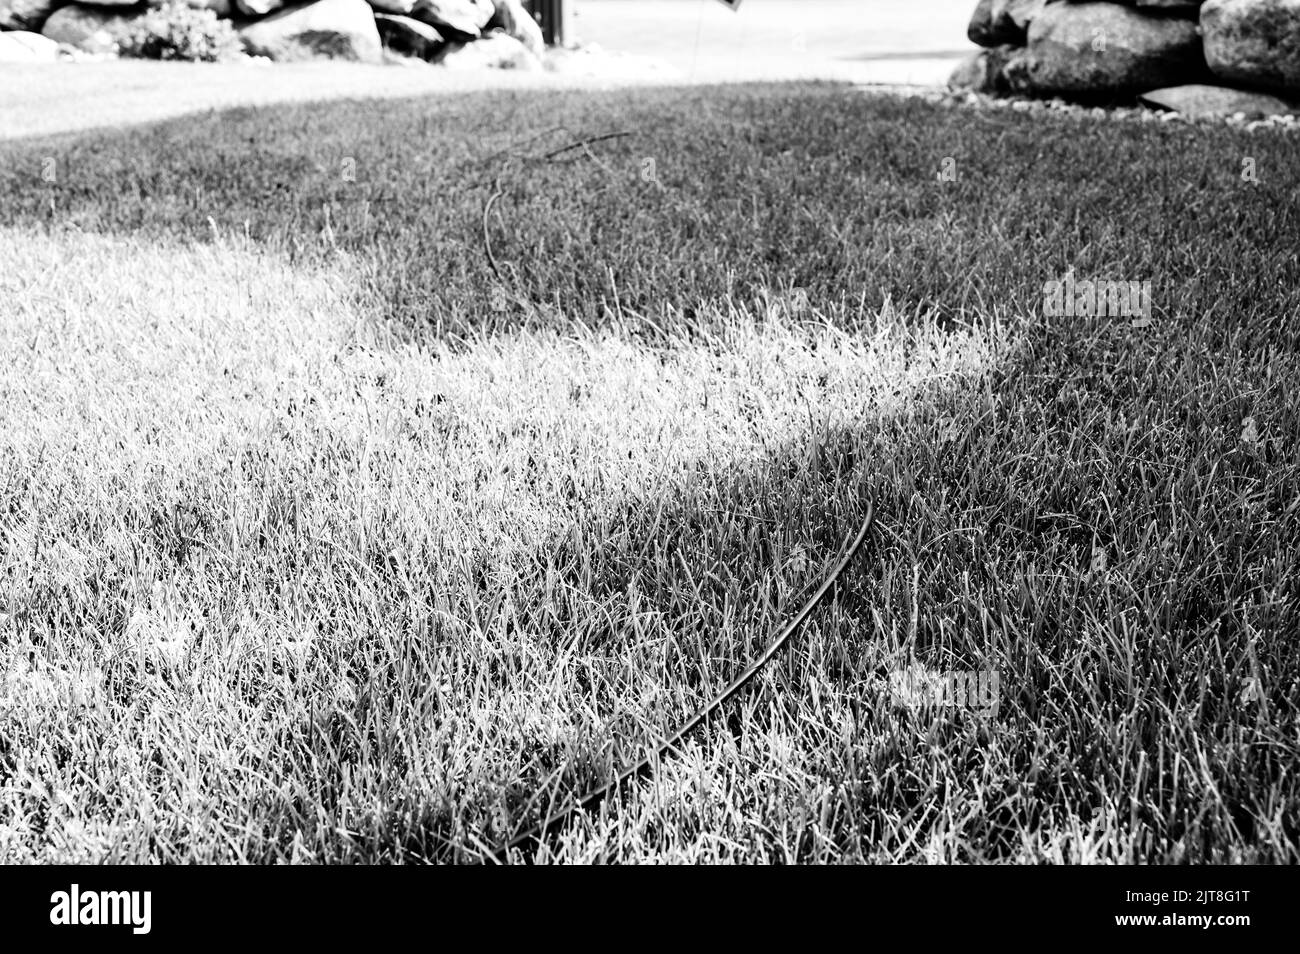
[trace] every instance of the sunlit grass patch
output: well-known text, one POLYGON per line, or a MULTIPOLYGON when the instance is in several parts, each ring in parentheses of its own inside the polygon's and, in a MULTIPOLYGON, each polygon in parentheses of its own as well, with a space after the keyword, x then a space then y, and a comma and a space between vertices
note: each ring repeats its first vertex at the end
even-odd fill
POLYGON ((0 239, 15 268, 4 291, 24 304, 0 332, 10 362, 0 375, 8 420, 0 445, 10 505, 0 524, 6 580, 6 714, 11 720, 7 855, 20 859, 269 858, 290 850, 306 859, 401 855, 389 812, 444 812, 447 844, 474 847, 453 832, 483 828, 504 836, 520 819, 493 816, 489 797, 563 765, 568 753, 604 761, 654 737, 729 675, 832 556, 834 542, 779 517, 821 505, 777 483, 836 496, 816 467, 846 436, 863 465, 884 449, 869 436, 875 423, 984 380, 1009 340, 1000 326, 944 331, 924 316, 860 316, 853 333, 778 298, 764 315, 727 311, 665 327, 522 331, 453 342, 401 343, 359 317, 347 292, 347 264, 296 268, 242 240, 168 246, 77 234, 46 235, 8 230, 0 239), (720 566, 716 555, 670 548, 644 522, 659 507, 721 530, 744 559, 720 566), (616 586, 601 575, 642 554, 642 583, 616 586), (760 490, 787 496, 735 509, 734 494, 760 490), (708 574, 707 591, 675 592, 698 572, 708 574))

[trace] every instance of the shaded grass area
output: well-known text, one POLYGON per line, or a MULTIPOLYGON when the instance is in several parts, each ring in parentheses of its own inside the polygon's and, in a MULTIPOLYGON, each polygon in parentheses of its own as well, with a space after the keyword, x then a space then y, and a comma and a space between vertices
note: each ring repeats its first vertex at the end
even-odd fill
POLYGON ((728 299, 749 307, 769 288, 799 286, 819 300, 851 301, 873 310, 886 300, 924 302, 944 313, 1038 309, 1043 281, 1073 265, 1081 276, 1149 279, 1158 284, 1156 306, 1162 317, 1186 320, 1213 308, 1252 311, 1236 317, 1272 328, 1285 308, 1253 313, 1293 290, 1294 250, 1278 238, 1296 232, 1299 162, 1288 140, 1226 129, 1189 129, 1092 120, 1039 120, 937 107, 917 99, 869 99, 828 87, 811 94, 796 86, 764 89, 466 95, 458 99, 357 102, 319 108, 237 109, 124 135, 102 134, 7 148, 4 175, 6 223, 57 222, 95 230, 208 238, 212 224, 309 255, 326 245, 372 262, 370 281, 387 315, 416 328, 479 329, 496 302, 483 268, 481 218, 489 195, 503 189, 490 226, 494 253, 525 298, 590 324, 616 305, 654 316, 667 306, 728 299), (634 135, 545 162, 527 160, 575 140, 622 129, 634 135), (946 158, 955 160, 958 182, 935 181, 946 158), (1259 185, 1242 182, 1242 160, 1256 161, 1259 185), (55 159, 58 182, 41 183, 42 159, 55 159))
POLYGON ((1300 157, 1284 136, 960 111, 812 86, 648 93, 511 95, 242 111, 124 134, 10 144, 0 153, 6 318, 0 531, 5 563, 4 855, 15 859, 469 861, 567 795, 601 782, 741 669, 824 570, 874 495, 879 530, 836 603, 736 707, 647 783, 555 840, 541 860, 1296 861, 1297 408, 1295 216, 1300 157), (1071 265, 1080 277, 1152 281, 1154 322, 1040 316, 1042 285, 1071 265), (935 670, 998 670, 997 714, 898 706, 887 677, 915 661, 935 670), (531 159, 579 138, 627 128, 635 133, 546 161, 531 159), (483 251, 482 210, 500 192, 488 225, 500 283, 483 251), (1241 182, 1244 156, 1256 160, 1258 187, 1241 182), (57 182, 40 181, 43 158, 56 159, 57 182), (935 179, 951 155, 959 181, 935 179))

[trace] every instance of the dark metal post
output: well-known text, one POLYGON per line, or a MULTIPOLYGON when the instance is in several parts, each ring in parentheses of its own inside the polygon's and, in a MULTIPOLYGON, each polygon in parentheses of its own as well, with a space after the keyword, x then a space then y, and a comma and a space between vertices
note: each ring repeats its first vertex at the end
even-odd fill
POLYGON ((573 41, 574 36, 571 24, 573 0, 527 0, 526 5, 528 11, 541 25, 545 41, 548 45, 562 46, 573 41))

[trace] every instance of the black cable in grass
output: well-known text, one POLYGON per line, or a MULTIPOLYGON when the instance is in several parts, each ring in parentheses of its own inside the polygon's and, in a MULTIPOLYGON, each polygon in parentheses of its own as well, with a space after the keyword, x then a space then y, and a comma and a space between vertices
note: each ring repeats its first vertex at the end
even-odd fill
POLYGON ((865 543, 875 520, 875 501, 869 498, 867 513, 857 534, 842 558, 814 593, 753 663, 747 669, 641 761, 623 771, 613 780, 583 796, 560 814, 548 818, 512 839, 492 855, 496 860, 507 860, 512 848, 535 852, 543 837, 564 824, 579 811, 584 812, 596 807, 623 784, 644 775, 715 712, 749 683, 776 655, 808 619, 833 588, 865 543))
POLYGON ((569 132, 567 127, 561 125, 552 127, 520 140, 505 148, 473 160, 473 165, 480 167, 496 159, 504 157, 527 162, 551 162, 556 157, 567 152, 599 143, 627 137, 634 134, 634 130, 624 130, 583 138, 542 154, 522 154, 516 151, 521 146, 531 143, 557 132, 569 132))
POLYGON ((499 187, 499 182, 493 182, 495 190, 486 203, 484 208, 482 220, 482 237, 485 254, 489 267, 497 282, 497 287, 507 298, 512 300, 527 313, 534 315, 537 311, 537 306, 519 291, 516 280, 507 280, 500 269, 492 249, 490 240, 489 217, 494 204, 505 194, 499 187))
POLYGON ((580 148, 585 149, 589 146, 598 143, 626 137, 633 135, 633 131, 625 130, 582 139, 551 151, 539 157, 533 157, 540 161, 551 161, 566 152, 580 148))
POLYGON ((488 222, 491 209, 495 202, 504 194, 499 188, 490 197, 485 205, 482 220, 482 230, 484 247, 489 267, 498 281, 505 284, 491 248, 488 222))
POLYGON ((546 129, 531 136, 516 141, 509 146, 474 160, 475 165, 484 165, 493 160, 506 155, 516 159, 531 158, 527 156, 521 156, 514 151, 519 147, 533 142, 557 132, 568 132, 567 126, 557 125, 546 129))
MULTIPOLYGON (((505 281, 490 244, 489 219, 493 206, 505 193, 500 188, 500 175, 493 180, 494 191, 485 204, 481 223, 483 243, 488 265, 499 285, 504 286, 520 305, 528 307, 529 303, 511 283, 505 281)), ((519 157, 529 160, 543 162, 554 162, 556 157, 573 150, 582 149, 588 156, 608 172, 612 171, 596 157, 589 147, 594 144, 628 137, 634 135, 634 130, 623 130, 584 138, 570 143, 539 156, 519 157)), ((531 138, 535 139, 548 134, 548 131, 531 138)), ((504 153, 495 153, 491 159, 504 153)), ((554 127, 561 130, 565 127, 554 127)))

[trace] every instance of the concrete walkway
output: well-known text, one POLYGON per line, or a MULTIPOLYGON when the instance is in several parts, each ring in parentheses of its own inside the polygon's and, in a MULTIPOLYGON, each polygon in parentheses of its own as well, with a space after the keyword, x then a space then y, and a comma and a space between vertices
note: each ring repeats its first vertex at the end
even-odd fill
POLYGON ((966 38, 966 28, 976 0, 744 0, 737 12, 714 0, 569 0, 574 3, 575 27, 580 39, 606 48, 651 56, 667 61, 685 78, 702 82, 751 79, 821 78, 866 83, 942 85, 958 60, 976 48, 966 38))

